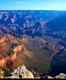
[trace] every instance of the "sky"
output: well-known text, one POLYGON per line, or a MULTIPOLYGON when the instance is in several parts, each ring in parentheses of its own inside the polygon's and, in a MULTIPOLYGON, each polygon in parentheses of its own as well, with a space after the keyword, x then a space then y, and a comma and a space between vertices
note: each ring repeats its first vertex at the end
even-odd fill
POLYGON ((65 12, 66 8, 66 0, 0 0, 0 10, 64 10, 65 12))

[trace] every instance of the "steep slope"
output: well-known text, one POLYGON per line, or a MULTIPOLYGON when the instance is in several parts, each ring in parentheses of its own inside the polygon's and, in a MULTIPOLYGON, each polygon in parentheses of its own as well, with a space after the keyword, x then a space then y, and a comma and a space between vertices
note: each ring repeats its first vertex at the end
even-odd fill
POLYGON ((53 58, 51 62, 50 69, 50 75, 55 76, 59 74, 60 73, 65 73, 66 75, 66 68, 65 70, 66 66, 66 51, 65 50, 61 50, 63 51, 58 52, 53 58))

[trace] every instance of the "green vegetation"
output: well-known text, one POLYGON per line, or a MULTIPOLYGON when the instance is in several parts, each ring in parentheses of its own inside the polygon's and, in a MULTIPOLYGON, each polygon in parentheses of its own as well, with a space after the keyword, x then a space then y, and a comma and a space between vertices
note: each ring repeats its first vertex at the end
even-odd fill
POLYGON ((28 68, 31 70, 33 70, 40 73, 47 73, 50 67, 50 64, 48 63, 36 63, 31 60, 27 60, 25 64, 27 67, 28 68))

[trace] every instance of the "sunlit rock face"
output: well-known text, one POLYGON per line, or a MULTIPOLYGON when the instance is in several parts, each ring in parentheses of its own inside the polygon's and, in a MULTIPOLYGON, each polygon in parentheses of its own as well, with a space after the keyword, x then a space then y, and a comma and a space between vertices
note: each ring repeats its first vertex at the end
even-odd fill
POLYGON ((14 62, 14 61, 16 57, 16 53, 13 55, 9 56, 10 51, 12 54, 11 49, 13 50, 13 46, 12 45, 16 43, 17 43, 16 38, 14 36, 7 34, 1 35, 0 33, 0 66, 1 68, 5 68, 6 67, 6 63, 10 61, 14 62))
POLYGON ((5 37, 1 37, 0 40, 0 54, 3 54, 4 52, 4 54, 8 51, 10 46, 9 43, 8 39, 5 37))
POLYGON ((0 39, 0 54, 4 56, 7 56, 7 52, 10 50, 11 46, 15 41, 16 43, 15 39, 16 40, 13 36, 9 35, 3 35, 5 36, 1 36, 0 39))
POLYGON ((12 74, 16 79, 16 76, 19 76, 19 73, 22 77, 23 78, 34 78, 33 74, 31 73, 33 72, 31 72, 27 69, 25 65, 21 65, 21 66, 16 68, 12 74), (27 76, 27 74, 28 74, 28 75, 27 76))
POLYGON ((66 74, 62 73, 60 73, 60 74, 55 76, 56 79, 66 79, 66 74))
POLYGON ((16 54, 16 62, 15 60, 16 65, 18 65, 25 64, 25 63, 28 59, 32 58, 32 54, 31 51, 27 50, 25 46, 23 45, 17 45, 19 46, 15 47, 14 51, 16 54))

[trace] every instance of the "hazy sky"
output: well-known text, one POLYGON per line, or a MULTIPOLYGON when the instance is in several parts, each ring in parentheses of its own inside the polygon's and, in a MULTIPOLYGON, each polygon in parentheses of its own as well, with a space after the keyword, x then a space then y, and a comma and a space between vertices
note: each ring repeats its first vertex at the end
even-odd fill
POLYGON ((0 0, 0 10, 66 10, 66 0, 0 0))

